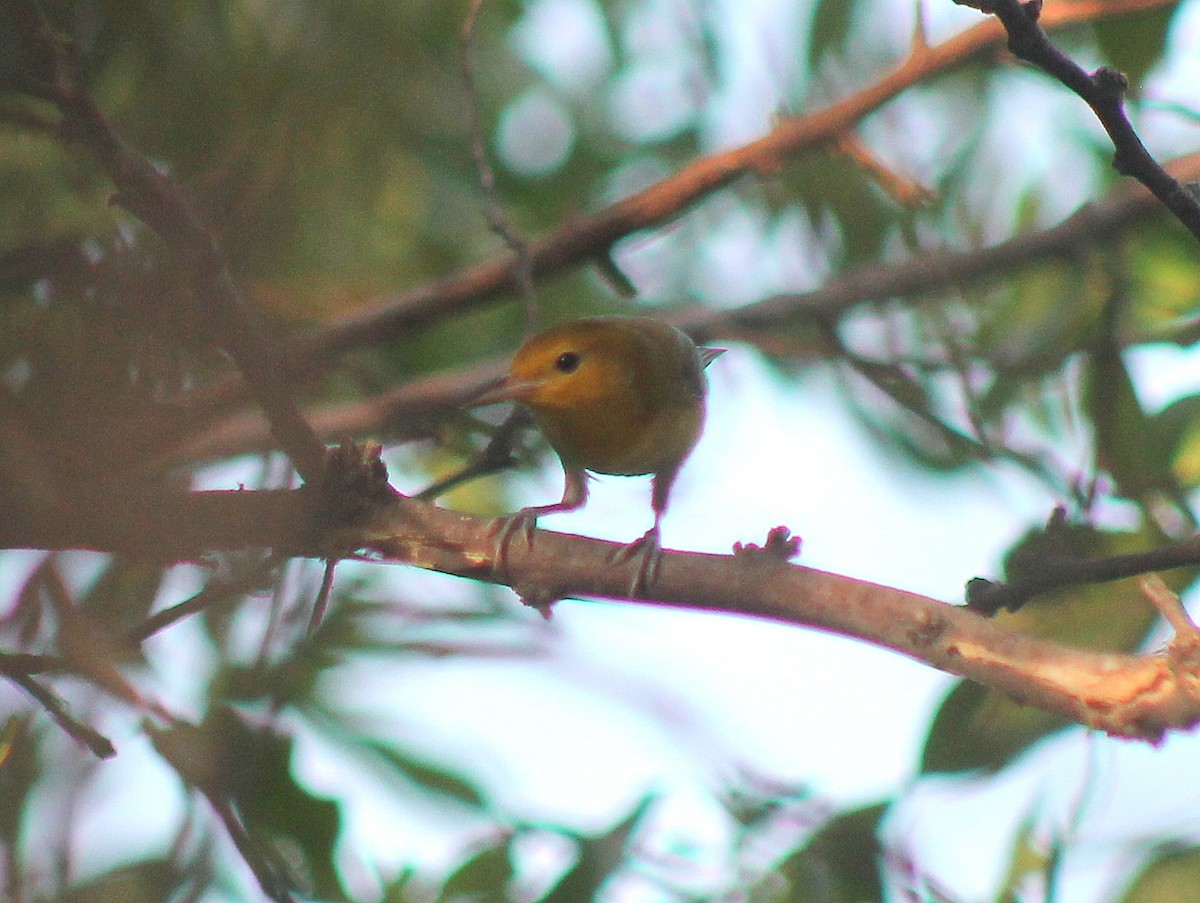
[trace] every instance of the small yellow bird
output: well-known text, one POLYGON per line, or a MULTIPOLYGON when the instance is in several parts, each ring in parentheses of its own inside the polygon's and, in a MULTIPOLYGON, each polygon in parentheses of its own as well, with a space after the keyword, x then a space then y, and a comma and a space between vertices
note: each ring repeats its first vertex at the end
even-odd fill
POLYGON ((500 529, 500 553, 514 533, 521 530, 529 541, 540 515, 579 509, 588 499, 587 471, 617 475, 653 475, 652 500, 654 523, 645 535, 621 551, 619 562, 640 554, 644 558, 631 587, 634 593, 647 587, 658 569, 660 524, 678 471, 698 440, 705 417, 706 382, 702 370, 726 349, 696 346, 688 336, 672 326, 647 317, 603 316, 581 319, 554 326, 528 339, 515 354, 508 374, 472 401, 475 406, 513 400, 529 408, 560 459, 566 476, 563 498, 555 504, 528 507, 504 519, 500 529))

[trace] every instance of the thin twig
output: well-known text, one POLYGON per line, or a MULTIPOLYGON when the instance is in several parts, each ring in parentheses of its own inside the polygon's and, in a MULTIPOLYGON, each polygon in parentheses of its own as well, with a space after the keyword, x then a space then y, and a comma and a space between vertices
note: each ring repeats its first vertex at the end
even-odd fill
POLYGON ((83 745, 98 758, 109 758, 115 755, 116 749, 110 740, 91 727, 75 719, 67 710, 66 703, 52 691, 37 681, 27 672, 18 667, 12 667, 14 656, 0 654, 0 673, 22 689, 42 706, 54 721, 73 739, 83 745))
POLYGON ((1200 566, 1200 534, 1183 542, 1162 548, 1095 559, 1038 558, 1035 568, 1007 583, 976 578, 969 582, 967 589, 967 607, 982 614, 991 615, 1002 609, 1014 611, 1039 594, 1076 586, 1108 582, 1160 571, 1200 566))
POLYGON ((1113 166, 1119 173, 1137 178, 1196 237, 1200 240, 1200 200, 1195 193, 1173 178, 1151 155, 1137 134, 1124 110, 1124 98, 1128 85, 1125 75, 1111 67, 1102 67, 1089 74, 1051 42, 1039 23, 1042 7, 1042 0, 956 0, 961 3, 995 15, 1002 23, 1008 35, 1008 47, 1015 56, 1040 68, 1074 92, 1089 105, 1112 140, 1115 150, 1113 166))
POLYGON ((309 621, 307 632, 311 635, 321 623, 328 606, 334 580, 335 571, 338 559, 325 559, 322 579, 309 621))
POLYGON ((529 419, 523 409, 517 407, 496 429, 486 446, 467 466, 431 485, 414 496, 418 500, 432 501, 449 492, 458 486, 476 479, 506 470, 515 465, 516 461, 513 451, 516 436, 528 425, 529 419))
POLYGON ((297 903, 291 891, 291 883, 284 863, 278 854, 265 843, 258 840, 243 823, 230 799, 222 797, 206 787, 201 787, 239 853, 250 868, 264 893, 276 903, 297 903))
POLYGON ((236 596, 243 595, 263 586, 277 562, 272 558, 267 561, 228 581, 212 580, 198 593, 186 600, 149 616, 126 633, 126 639, 133 645, 140 645, 153 635, 188 616, 202 611, 236 596))
POLYGON ((1178 595, 1172 591, 1155 572, 1142 577, 1139 581, 1139 587, 1145 596, 1155 607, 1176 633, 1176 636, 1190 635, 1194 636, 1200 632, 1184 607, 1178 595))
POLYGON ((462 69, 465 85, 471 146, 480 184, 485 196, 487 217, 491 230, 501 237, 514 256, 513 273, 524 307, 526 331, 532 332, 538 323, 539 314, 533 277, 533 264, 528 243, 513 225, 506 213, 497 188, 495 173, 489 158, 483 122, 482 103, 478 85, 476 56, 478 24, 485 0, 472 0, 462 30, 462 69))
MULTIPOLYGON (((534 332, 540 319, 534 280, 534 267, 529 244, 512 223, 504 209, 487 149, 477 71, 478 24, 485 0, 472 0, 462 28, 462 70, 465 85, 471 146, 480 184, 485 196, 488 222, 492 231, 500 236, 514 256, 513 275, 523 303, 526 334, 534 332)), ((459 473, 426 490, 446 491, 451 487, 485 473, 490 473, 508 466, 512 459, 512 444, 524 419, 519 410, 514 408, 493 435, 483 453, 459 473)))

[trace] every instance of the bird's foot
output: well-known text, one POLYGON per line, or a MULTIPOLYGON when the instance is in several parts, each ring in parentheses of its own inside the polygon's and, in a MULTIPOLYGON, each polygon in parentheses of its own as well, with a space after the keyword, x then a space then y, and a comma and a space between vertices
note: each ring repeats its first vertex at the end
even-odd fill
POLYGON ((537 508, 525 508, 512 514, 495 518, 489 528, 489 533, 494 535, 493 557, 498 567, 507 571, 507 559, 510 545, 518 535, 524 542, 526 548, 532 548, 534 532, 537 525, 537 519, 543 512, 537 508))
POLYGON ((633 542, 618 549, 610 556, 610 562, 619 565, 638 558, 637 568, 629 586, 629 595, 634 597, 642 595, 648 591, 653 583, 657 581, 661 565, 662 552, 658 528, 654 526, 641 537, 633 542))

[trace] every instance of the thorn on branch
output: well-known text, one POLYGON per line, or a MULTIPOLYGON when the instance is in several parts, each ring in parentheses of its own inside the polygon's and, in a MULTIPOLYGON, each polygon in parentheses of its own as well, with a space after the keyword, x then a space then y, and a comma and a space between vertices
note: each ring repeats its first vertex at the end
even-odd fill
POLYGON ((1177 638, 1187 633, 1200 637, 1200 630, 1192 620, 1178 597, 1157 574, 1149 574, 1140 579, 1138 587, 1174 630, 1177 638))
POLYGON ((1156 573, 1143 577, 1139 582, 1139 588, 1175 631, 1175 635, 1166 648, 1167 660, 1182 690, 1193 699, 1200 699, 1200 630, 1192 620, 1178 597, 1156 573))
POLYGON ((981 577, 973 577, 967 582, 965 590, 965 607, 985 617, 994 617, 1002 608, 1014 613, 1027 601, 1027 597, 1020 593, 1011 591, 1010 587, 1002 581, 994 581, 981 577))
POLYGON ((871 178, 886 194, 903 207, 913 209, 929 205, 937 198, 936 193, 916 180, 890 167, 874 153, 866 143, 854 133, 845 133, 837 139, 838 150, 845 154, 871 178))
POLYGON ((1122 102, 1129 86, 1128 78, 1123 72, 1113 67, 1104 66, 1097 69, 1091 76, 1097 90, 1102 98, 1117 105, 1122 102))
POLYGON ((518 595, 523 604, 536 610, 547 621, 551 619, 554 605, 562 598, 562 594, 544 585, 528 583, 514 583, 512 588, 518 595))
POLYGON ((338 559, 326 559, 322 581, 315 601, 308 626, 308 635, 313 634, 321 623, 327 609, 333 583, 335 570, 338 559))
POLYGON ((930 45, 928 37, 928 27, 925 0, 917 0, 915 7, 915 23, 909 51, 910 55, 915 58, 923 55, 928 52, 930 45))

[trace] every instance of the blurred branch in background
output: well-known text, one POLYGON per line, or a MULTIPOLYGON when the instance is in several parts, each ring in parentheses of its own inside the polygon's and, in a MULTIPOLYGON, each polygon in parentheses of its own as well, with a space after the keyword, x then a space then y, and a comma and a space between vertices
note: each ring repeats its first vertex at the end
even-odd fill
MULTIPOLYGON (((608 259, 616 242, 642 231, 669 222, 715 192, 748 175, 770 178, 788 158, 816 150, 849 134, 866 117, 907 90, 976 60, 980 55, 996 48, 1006 34, 996 21, 986 21, 935 46, 916 45, 910 55, 886 75, 848 97, 816 112, 784 118, 768 135, 731 150, 700 157, 672 175, 593 214, 574 218, 555 232, 525 244, 532 278, 543 280, 592 261, 608 259)), ((378 299, 363 311, 294 336, 287 346, 291 372, 300 379, 316 379, 339 354, 377 344, 497 301, 519 286, 520 257, 505 255, 474 265, 407 292, 378 299)), ((178 444, 178 428, 189 434, 204 429, 213 417, 244 396, 236 379, 229 378, 193 398, 170 433, 158 436, 155 446, 178 444)), ((1100 3, 1084 2, 1056 5, 1041 16, 1045 27, 1061 27, 1136 11, 1170 6, 1175 0, 1118 0, 1100 3)))
POLYGON ((55 131, 65 139, 83 144, 96 158, 112 178, 116 191, 112 199, 151 227, 178 258, 191 277, 198 306, 207 311, 209 332, 215 342, 230 353, 263 409, 277 441, 287 450, 299 473, 307 479, 318 478, 323 462, 323 447, 295 405, 290 384, 283 377, 282 358, 275 339, 264 328, 244 302, 215 234, 204 224, 186 200, 181 186, 154 166, 119 137, 94 102, 83 83, 81 49, 72 42, 55 36, 33 0, 8 0, 20 29, 21 55, 10 88, 53 103, 63 116, 55 131))
MULTIPOLYGON (((1100 200, 1090 202, 1055 226, 1018 235, 991 246, 965 250, 945 249, 925 251, 895 263, 869 262, 837 274, 813 290, 776 295, 735 309, 722 310, 696 305, 671 309, 665 318, 700 342, 725 339, 756 345, 769 354, 798 361, 837 358, 839 349, 821 340, 780 342, 774 330, 784 323, 833 324, 866 304, 905 299, 916 305, 944 290, 993 281, 1052 259, 1067 261, 1133 230, 1162 211, 1156 199, 1145 188, 1122 185, 1100 200)), ((366 398, 312 408, 305 414, 325 443, 383 434, 402 442, 434 437, 446 416, 457 410, 479 387, 502 374, 506 359, 501 359, 426 376, 366 398)), ((172 459, 213 459, 269 450, 270 435, 265 419, 258 413, 241 413, 219 419, 200 436, 166 453, 155 464, 172 459)), ((1166 168, 1180 181, 1200 180, 1200 153, 1170 161, 1166 168)), ((1129 335, 1129 344, 1173 336, 1129 335)), ((1200 328, 1198 321, 1173 327, 1180 332, 1200 328)), ((1022 367, 1022 360, 1011 360, 1004 363, 1009 370, 1022 367)), ((1056 350, 1060 358, 1077 350, 1065 346, 1056 350)))

